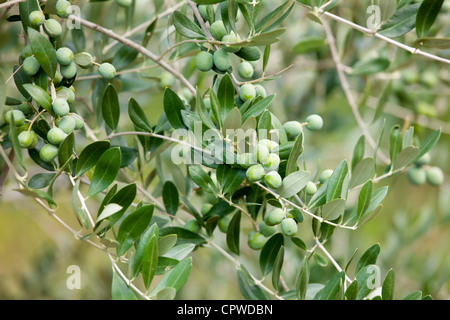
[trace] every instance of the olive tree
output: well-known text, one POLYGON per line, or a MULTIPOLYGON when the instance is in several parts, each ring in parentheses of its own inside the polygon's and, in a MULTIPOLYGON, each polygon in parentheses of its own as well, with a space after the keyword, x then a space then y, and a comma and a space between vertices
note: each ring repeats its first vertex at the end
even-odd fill
MULTIPOLYGON (((3 118, 0 149, 2 170, 25 200, 34 201, 69 233, 109 258, 113 269, 111 296, 115 299, 174 299, 196 265, 195 253, 204 250, 218 251, 224 263, 235 267, 235 284, 245 299, 385 299, 403 298, 394 295, 395 277, 393 268, 381 276, 377 262, 381 247, 376 243, 361 254, 354 253, 348 261, 337 261, 328 245, 336 230, 355 234, 383 210, 383 201, 389 191, 389 184, 379 185, 406 174, 411 184, 439 186, 444 183, 443 170, 431 164, 430 152, 441 136, 441 128, 434 126, 422 131, 409 122, 389 124, 383 119, 390 113, 386 106, 389 98, 400 94, 392 81, 386 81, 373 111, 364 109, 371 91, 370 80, 409 63, 414 57, 447 67, 450 61, 432 52, 449 47, 450 40, 435 35, 435 24, 444 1, 368 1, 367 27, 346 19, 339 1, 309 0, 286 1, 200 0, 175 2, 119 0, 92 4, 62 0, 19 0, 1 3, 11 27, 21 24, 23 47, 8 80, 15 83, 15 90, 2 97, 3 118), (348 124, 358 135, 351 152, 325 169, 314 156, 314 134, 332 135, 332 119, 313 109, 301 118, 294 116, 283 122, 273 105, 287 100, 279 92, 270 92, 270 83, 283 80, 283 74, 298 67, 294 63, 271 73, 267 72, 280 50, 277 46, 284 46, 301 55, 314 55, 331 63, 335 82, 344 93, 348 124), (335 26, 345 26, 346 38, 368 36, 384 50, 396 47, 394 58, 386 54, 368 59, 357 57, 352 67, 345 65, 346 42, 335 33, 335 26), (73 209, 76 221, 64 221, 59 215, 55 193, 66 191, 53 188, 56 180, 65 182, 71 190, 73 209), (307 20, 322 35, 312 34, 292 46, 283 37, 291 29, 293 15, 307 20), (161 96, 161 106, 152 106, 129 91, 139 86, 161 96), (332 275, 323 270, 325 283, 313 283, 310 279, 311 264, 334 267, 332 275), (144 6, 149 15, 141 25, 134 25, 134 18, 144 6), (89 12, 96 8, 107 9, 105 19, 89 12), (365 86, 354 87, 350 77, 363 80, 365 86), (406 35, 417 39, 412 45, 402 42, 406 35), (383 277, 381 283, 374 284, 375 277, 383 277)), ((429 299, 417 290, 407 299, 429 299)), ((294 91, 303 84, 289 84, 294 91)))

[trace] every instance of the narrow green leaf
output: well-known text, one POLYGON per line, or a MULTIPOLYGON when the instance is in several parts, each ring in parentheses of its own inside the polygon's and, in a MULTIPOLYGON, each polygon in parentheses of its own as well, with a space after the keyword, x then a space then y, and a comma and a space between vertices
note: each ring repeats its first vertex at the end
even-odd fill
MULTIPOLYGON (((169 234, 165 236, 160 238, 158 241, 158 255, 161 256, 169 252, 176 244, 178 238, 176 234, 169 234)), ((183 256, 182 260, 184 258, 183 256)))
POLYGON ((293 53, 298 54, 306 54, 316 52, 323 48, 326 44, 326 40, 322 37, 312 36, 308 36, 310 37, 305 37, 295 44, 292 49, 293 53))
POLYGON ((104 152, 110 148, 110 141, 97 141, 90 144, 83 149, 78 158, 76 168, 76 177, 78 177, 96 165, 97 162, 104 152))
MULTIPOLYGON (((61 143, 59 147, 58 154, 58 161, 60 165, 61 166, 62 166, 73 157, 74 153, 74 149, 75 141, 74 134, 72 131, 61 143)), ((67 168, 67 171, 71 172, 71 167, 70 164, 67 168)))
POLYGON ((389 81, 389 82, 383 91, 378 101, 376 108, 374 117, 372 122, 374 122, 379 119, 389 98, 392 92, 392 81, 389 81))
POLYGON ((154 277, 158 261, 158 239, 156 235, 151 237, 151 238, 144 251, 142 265, 141 270, 145 287, 147 289, 149 288, 154 277))
POLYGON ((390 269, 387 274, 382 286, 382 299, 385 300, 393 300, 394 296, 395 278, 395 274, 393 270, 394 269, 390 269))
POLYGON ((120 244, 117 250, 117 255, 122 256, 126 252, 148 227, 150 222, 153 215, 154 205, 152 204, 150 205, 145 205, 137 209, 131 213, 124 219, 120 225, 117 237, 117 240, 120 244))
POLYGON ((290 155, 289 156, 285 171, 286 176, 287 176, 296 171, 297 171, 297 163, 298 159, 302 153, 303 151, 303 133, 301 133, 295 140, 295 142, 290 155))
POLYGON ((284 246, 281 246, 275 260, 274 266, 272 274, 272 283, 274 287, 278 292, 281 291, 281 287, 280 280, 282 266, 284 261, 284 257, 285 251, 284 246))
POLYGON ((52 113, 52 100, 50 96, 47 91, 46 91, 39 86, 32 84, 23 84, 23 87, 35 101, 47 111, 52 113))
MULTIPOLYGON (((220 106, 220 113, 222 121, 224 121, 228 115, 228 114, 234 107, 235 89, 229 74, 225 74, 220 80, 217 92, 217 96, 220 106)), ((224 127, 226 123, 224 122, 224 127)))
POLYGON ((113 58, 112 63, 117 71, 123 69, 133 62, 137 57, 138 53, 135 49, 125 45, 123 45, 115 54, 113 58))
POLYGON ((238 128, 240 128, 242 121, 242 116, 238 108, 236 107, 229 112, 223 122, 222 132, 224 136, 228 136, 234 134, 238 128))
POLYGON ((103 94, 101 106, 102 106, 102 115, 106 123, 112 130, 116 130, 119 122, 120 112, 120 108, 119 104, 118 95, 114 87, 110 83, 106 88, 103 94))
POLYGON ((32 51, 35 57, 38 61, 40 65, 50 78, 54 77, 57 67, 56 50, 47 38, 43 35, 37 31, 31 28, 28 28, 28 37, 32 51))
POLYGON ((11 111, 10 116, 9 123, 13 124, 9 126, 9 137, 11 141, 13 147, 14 153, 19 163, 24 170, 27 171, 27 169, 23 161, 22 153, 22 149, 20 146, 18 139, 18 135, 16 126, 14 124, 14 113, 12 112, 11 111))
POLYGON ((420 291, 416 291, 412 293, 403 298, 402 300, 421 300, 422 296, 422 292, 420 291))
POLYGON ((377 259, 380 252, 380 246, 379 244, 375 244, 365 251, 359 260, 356 269, 355 274, 358 274, 361 270, 363 268, 369 265, 377 264, 376 263, 377 259))
POLYGON ((370 204, 372 198, 372 194, 373 182, 369 179, 363 186, 361 189, 358 199, 357 210, 357 221, 360 221, 361 217, 364 215, 370 204))
POLYGON ((113 270, 113 274, 111 290, 111 295, 113 300, 137 300, 137 299, 133 291, 126 283, 118 274, 116 270, 113 270))
POLYGON ((118 172, 120 168, 121 160, 121 154, 119 148, 111 148, 103 153, 96 164, 94 172, 87 196, 90 197, 102 191, 108 187, 115 179, 118 172))
POLYGON ((215 129, 215 125, 212 121, 208 111, 205 106, 204 101, 198 88, 196 88, 196 109, 200 118, 205 125, 209 128, 211 129, 215 129))
POLYGON ((346 160, 343 160, 336 168, 331 176, 328 181, 327 190, 326 201, 328 202, 337 198, 341 196, 344 181, 346 176, 348 172, 348 164, 346 160))
POLYGON ((48 186, 53 179, 55 177, 56 173, 39 173, 30 178, 30 179, 28 183, 28 186, 33 189, 42 189, 48 186))
POLYGON ((136 100, 134 98, 130 98, 129 100, 128 107, 128 113, 131 120, 134 124, 137 127, 146 132, 152 132, 152 129, 150 124, 143 110, 136 100))
POLYGON ((166 210, 170 215, 175 216, 177 212, 179 204, 179 195, 178 190, 172 181, 169 180, 164 183, 162 194, 163 200, 163 202, 166 210))
POLYGON ((273 269, 280 247, 284 245, 284 239, 282 233, 277 233, 268 239, 261 251, 259 261, 261 271, 264 277, 265 276, 270 273, 273 269))
POLYGON ((174 26, 178 33, 188 38, 200 39, 204 39, 206 37, 205 36, 202 30, 184 14, 177 10, 173 12, 172 17, 174 26))
POLYGON ((242 118, 242 122, 244 122, 248 120, 251 116, 257 117, 265 111, 269 106, 273 100, 275 96, 276 95, 271 95, 267 97, 260 100, 253 105, 243 114, 242 118))
POLYGON ((164 106, 164 110, 168 120, 174 129, 185 129, 186 127, 183 121, 181 111, 185 109, 185 107, 180 97, 170 88, 165 89, 163 102, 164 106))
POLYGON ((439 13, 444 2, 444 0, 424 0, 421 4, 417 13, 416 22, 415 21, 416 32, 418 39, 423 38, 427 36, 439 13))
POLYGON ((297 171, 290 174, 284 178, 281 186, 279 190, 279 195, 285 198, 289 198, 293 196, 302 190, 310 180, 310 173, 306 171, 297 171))
POLYGON ((230 222, 227 231, 226 237, 227 245, 230 250, 237 255, 241 254, 240 253, 239 243, 240 239, 240 229, 241 215, 241 211, 238 211, 233 217, 230 222))
POLYGON ((395 125, 391 130, 390 137, 390 157, 392 166, 394 166, 398 154, 401 150, 402 144, 402 139, 400 127, 399 125, 395 125))
POLYGON ((296 295, 297 299, 301 300, 305 300, 307 289, 308 284, 309 282, 310 270, 309 265, 309 261, 307 257, 306 256, 303 260, 302 265, 299 271, 296 282, 296 295))
POLYGON ((348 300, 356 300, 358 292, 358 286, 359 288, 358 280, 354 280, 347 288, 344 295, 347 301, 348 300))
POLYGON ((189 166, 188 170, 189 174, 189 175, 196 184, 206 192, 215 193, 218 191, 214 183, 209 175, 199 166, 189 166))
POLYGON ((420 158, 425 154, 429 152, 436 144, 439 141, 441 133, 441 129, 438 129, 428 136, 426 140, 420 145, 419 152, 414 161, 415 161, 420 158))
POLYGON ((342 271, 335 275, 326 283, 325 287, 321 290, 320 300, 340 300, 343 298, 338 296, 341 291, 341 288, 343 284, 345 273, 342 271))
POLYGON ((407 33, 412 30, 415 26, 417 13, 421 3, 416 3, 411 5, 405 6, 396 11, 394 15, 381 27, 378 33, 382 35, 387 37, 394 38, 399 37, 407 33))
POLYGON ((181 289, 186 282, 188 278, 192 268, 192 258, 186 258, 165 274, 155 287, 151 294, 152 297, 157 294, 161 290, 165 288, 173 288, 177 291, 181 289))
POLYGON ((123 207, 119 205, 114 203, 109 203, 111 204, 106 205, 97 218, 96 224, 97 222, 97 224, 101 221, 109 217, 114 214, 123 209, 123 207))
POLYGON ((245 267, 241 264, 237 271, 237 278, 239 287, 241 292, 245 299, 250 300, 267 300, 268 298, 267 296, 261 288, 255 284, 255 281, 251 277, 245 267))
POLYGON ((351 165, 351 168, 352 172, 353 172, 356 166, 363 158, 365 150, 365 136, 363 135, 361 135, 356 144, 354 148, 353 153, 351 165))
POLYGON ((315 262, 318 266, 325 267, 328 265, 328 262, 326 258, 322 255, 320 253, 314 252, 313 257, 315 262))

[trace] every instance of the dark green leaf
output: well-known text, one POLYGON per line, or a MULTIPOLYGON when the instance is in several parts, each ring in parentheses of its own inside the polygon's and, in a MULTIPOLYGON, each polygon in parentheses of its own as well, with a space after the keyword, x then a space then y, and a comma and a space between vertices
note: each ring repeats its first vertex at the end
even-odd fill
POLYGON ((372 192, 373 184, 371 180, 368 180, 363 186, 361 189, 358 199, 357 210, 357 221, 360 221, 361 217, 365 214, 370 204, 372 197, 372 192))
POLYGON ((206 37, 205 36, 202 30, 184 14, 178 11, 174 11, 172 15, 173 22, 174 26, 178 33, 188 38, 200 39, 204 39, 206 37))
POLYGON ((239 242, 240 238, 240 229, 241 215, 241 211, 238 211, 233 217, 230 222, 227 230, 226 239, 228 248, 234 253, 238 255, 240 254, 239 242))
POLYGON ((439 140, 441 133, 441 129, 438 129, 428 136, 427 138, 420 146, 418 155, 417 155, 415 160, 419 159, 420 158, 425 154, 429 152, 436 144, 439 140))
POLYGON ((189 174, 189 175, 196 184, 206 192, 215 193, 218 191, 211 178, 200 166, 189 166, 188 170, 189 174))
POLYGON ((309 282, 310 270, 309 265, 309 261, 307 257, 303 258, 303 262, 296 280, 296 295, 297 299, 301 300, 305 300, 307 289, 308 284, 309 282))
POLYGON ((281 271, 284 260, 284 252, 285 254, 284 246, 281 246, 277 255, 274 265, 272 276, 272 283, 274 287, 277 291, 281 291, 281 286, 280 281, 281 271))
POLYGON ((24 97, 28 99, 30 96, 23 86, 24 84, 32 82, 32 78, 26 74, 23 68, 19 68, 16 64, 13 69, 14 73, 14 76, 13 76, 15 84, 17 88, 24 97))
POLYGON ((118 95, 114 87, 110 83, 106 88, 102 97, 102 116, 106 123, 112 130, 116 130, 119 122, 120 112, 120 108, 119 104, 118 95))
POLYGON ((31 28, 28 28, 28 37, 32 51, 35 57, 38 61, 41 67, 46 72, 49 77, 53 79, 57 68, 57 64, 56 53, 55 49, 48 39, 43 35, 37 31, 31 28))
POLYGON ((160 230, 160 237, 167 236, 165 235, 172 234, 176 234, 177 236, 177 247, 180 245, 185 244, 202 245, 205 241, 205 239, 197 234, 190 231, 184 228, 178 227, 165 227, 161 229, 160 230))
POLYGON ((217 96, 220 106, 220 113, 222 121, 226 121, 225 120, 228 114, 234 107, 234 103, 235 89, 229 74, 226 74, 221 78, 217 92, 217 96))
POLYGON ((275 96, 276 95, 272 95, 265 98, 264 98, 257 102, 253 105, 244 113, 242 117, 242 121, 243 123, 248 120, 251 116, 254 116, 255 118, 261 114, 266 110, 273 100, 275 96))
POLYGON ((401 134, 400 127, 399 125, 395 125, 392 129, 390 135, 390 152, 391 166, 394 166, 398 153, 401 151, 402 145, 402 138, 401 134))
POLYGON ((382 27, 378 33, 384 36, 392 38, 399 37, 403 35, 412 30, 415 26, 416 20, 416 16, 421 3, 416 3, 411 5, 405 6, 396 11, 396 12, 382 27))
POLYGON ((121 154, 119 148, 111 148, 103 153, 96 164, 94 172, 90 186, 89 185, 88 198, 102 191, 108 187, 115 179, 118 172, 120 168, 121 160, 121 154))
POLYGON ((161 290, 165 288, 173 288, 177 291, 181 289, 186 282, 188 278, 192 268, 192 258, 186 258, 165 274, 155 287, 151 294, 152 297, 157 294, 161 290))
POLYGON ((179 197, 178 190, 174 184, 174 183, 169 180, 164 183, 162 194, 163 200, 163 202, 166 210, 169 215, 175 216, 177 212, 179 204, 179 197))
POLYGON ((146 132, 152 132, 152 129, 150 124, 143 110, 136 100, 134 98, 130 98, 129 100, 128 107, 128 113, 131 120, 134 124, 137 127, 141 129, 146 132))
POLYGON ((393 300, 394 296, 395 278, 395 274, 393 270, 394 269, 390 269, 387 274, 382 286, 382 296, 383 300, 393 300))
POLYGON ((264 276, 271 272, 274 266, 280 247, 284 245, 284 239, 282 233, 277 233, 270 238, 265 244, 261 251, 259 261, 261 271, 264 276))
POLYGON ((354 280, 347 288, 347 289, 344 296, 345 296, 346 300, 356 300, 358 292, 358 289, 359 285, 357 280, 354 280))
POLYGON ((185 129, 186 127, 183 121, 181 111, 185 109, 184 105, 181 99, 174 91, 167 87, 164 93, 164 110, 168 120, 174 129, 185 129))
POLYGON ((341 195, 342 190, 344 181, 348 172, 348 165, 346 160, 343 160, 336 168, 333 172, 333 173, 329 179, 327 185, 327 190, 326 201, 328 202, 335 199, 339 198, 341 195))
POLYGON ((403 298, 402 300, 421 300, 422 296, 422 292, 420 291, 416 291, 412 293, 403 298))
MULTIPOLYGON (((67 163, 67 161, 73 157, 74 153, 74 147, 75 141, 74 134, 72 131, 63 141, 60 145, 59 147, 58 154, 58 161, 61 167, 62 166, 67 163)), ((68 169, 69 173, 71 171, 71 167, 69 165, 68 169)))
POLYGON ((295 143, 289 156, 285 171, 285 175, 287 176, 296 171, 297 171, 297 162, 300 155, 302 154, 303 150, 303 133, 302 133, 295 139, 295 143))
POLYGON ((238 284, 241 292, 245 299, 250 300, 267 300, 268 298, 264 292, 260 287, 256 285, 254 280, 253 280, 248 272, 242 264, 241 264, 239 269, 237 271, 238 284))
POLYGON ((41 189, 47 187, 53 179, 55 177, 56 173, 39 173, 30 178, 30 179, 28 183, 28 186, 33 189, 41 189))
MULTIPOLYGON (((10 125, 9 128, 9 137, 11 141, 13 147, 14 153, 19 163, 24 170, 27 171, 27 169, 23 161, 22 152, 22 150, 18 140, 18 136, 17 129, 15 125, 10 125)), ((14 124, 14 113, 12 112, 11 111, 10 116, 9 123, 14 124)))
POLYGON ((97 141, 90 144, 83 149, 78 158, 76 168, 76 177, 78 177, 96 165, 97 162, 103 153, 110 148, 110 141, 97 141))
POLYGON ((117 71, 123 69, 135 60, 138 55, 138 53, 135 49, 125 45, 123 45, 115 54, 113 58, 112 63, 117 71))
POLYGON ((364 252, 364 253, 359 260, 356 269, 355 274, 358 274, 362 268, 366 267, 366 266, 375 264, 377 260, 378 256, 380 252, 380 246, 379 244, 375 244, 364 252))
POLYGON ((124 219, 120 225, 117 237, 117 240, 120 244, 117 250, 117 255, 122 256, 126 252, 148 227, 152 217, 154 209, 154 205, 152 204, 150 205, 145 205, 137 209, 131 213, 124 219))
POLYGON ((419 38, 423 38, 427 36, 439 13, 444 2, 444 0, 424 0, 421 4, 417 13, 415 25, 416 29, 417 37, 419 38))
POLYGON ((111 296, 113 300, 137 300, 137 299, 133 291, 127 284, 118 274, 116 270, 113 270, 113 274, 111 290, 111 296))
POLYGON ((50 96, 47 91, 36 85, 32 84, 23 84, 23 87, 36 102, 45 109, 49 112, 52 112, 52 100, 50 96))
POLYGON ((351 165, 351 168, 352 172, 353 172, 356 166, 363 158, 365 150, 365 136, 363 135, 361 135, 356 144, 354 148, 353 153, 351 165))
POLYGON ((339 296, 344 281, 345 273, 342 271, 335 275, 327 282, 325 286, 321 291, 320 300, 340 300, 343 298, 339 296))
MULTIPOLYGON (((25 0, 27 1, 20 2, 19 5, 20 20, 22 21, 22 25, 25 32, 28 32, 28 28, 31 27, 29 20, 29 16, 31 12, 40 10, 39 2, 35 0, 25 0)), ((36 26, 35 29, 39 29, 36 26)))

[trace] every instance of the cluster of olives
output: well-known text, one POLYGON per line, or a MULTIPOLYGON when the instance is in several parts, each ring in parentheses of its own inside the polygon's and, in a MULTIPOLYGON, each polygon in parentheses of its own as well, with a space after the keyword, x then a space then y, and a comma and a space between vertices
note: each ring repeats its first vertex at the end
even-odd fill
MULTIPOLYGON (((54 121, 54 127, 50 129, 47 133, 46 139, 47 143, 41 148, 39 154, 42 161, 51 162, 58 154, 58 146, 72 131, 81 129, 84 124, 84 120, 80 115, 70 112, 70 106, 75 100, 74 87, 68 88, 63 86, 58 88, 56 94, 56 98, 53 102, 52 106, 52 110, 55 116, 54 121)), ((24 107, 19 106, 17 109, 11 110, 5 113, 5 121, 10 125, 15 125, 17 128, 19 145, 23 148, 30 149, 37 147, 38 143, 38 135, 32 129, 31 122, 34 121, 28 119, 33 113, 32 109, 27 103, 23 103, 31 110, 26 111, 24 107), (14 124, 10 123, 12 118, 14 119, 14 124)))
MULTIPOLYGON (((261 139, 256 145, 252 153, 245 153, 239 156, 239 163, 245 168, 247 168, 246 177, 250 182, 254 182, 264 180, 264 182, 269 188, 277 189, 281 186, 282 180, 278 171, 280 163, 280 156, 276 153, 278 145, 276 142, 266 139, 261 139)), ((297 121, 289 121, 283 124, 283 128, 289 140, 292 140, 299 136, 303 131, 303 125, 309 130, 313 131, 320 130, 323 125, 323 119, 318 115, 314 114, 307 117, 306 122, 303 124, 297 121)), ((306 187, 306 192, 311 195, 317 191, 316 185, 311 181, 306 187)))
POLYGON ((419 158, 415 163, 415 165, 408 170, 407 175, 409 182, 413 185, 419 186, 424 185, 427 181, 430 186, 440 186, 444 181, 444 176, 443 172, 440 167, 433 166, 429 166, 430 160, 431 162, 431 157, 429 153, 428 153, 419 158))
MULTIPOLYGON (((64 47, 60 47, 56 52, 56 57, 60 67, 60 72, 61 76, 67 79, 73 79, 77 73, 77 64, 74 60, 74 53, 70 48, 64 47)), ((44 13, 40 10, 30 12, 29 17, 29 22, 32 27, 39 27, 43 24, 43 28, 49 37, 57 37, 61 35, 62 31, 61 23, 54 19, 46 19, 44 13)), ((40 69, 40 65, 32 51, 30 45, 28 45, 22 50, 21 57, 23 60, 21 67, 27 75, 32 76, 36 75, 40 69)), ((66 0, 58 0, 55 6, 56 14, 62 18, 66 18, 71 14, 70 2, 66 0)), ((113 65, 109 63, 103 63, 98 65, 99 66, 98 71, 101 77, 109 80, 115 77, 116 71, 113 65)), ((93 65, 92 56, 86 52, 81 53, 86 57, 83 61, 90 60, 90 63, 78 63, 79 66, 86 69, 93 65)), ((58 73, 53 81, 57 83, 60 81, 58 73)))
POLYGON ((196 58, 196 64, 198 69, 204 72, 206 72, 214 68, 219 72, 227 72, 231 67, 230 53, 232 53, 241 58, 242 60, 238 68, 238 73, 241 78, 245 80, 251 79, 261 54, 257 47, 242 47, 232 44, 240 42, 240 36, 233 31, 228 32, 226 27, 222 20, 210 21, 208 15, 208 5, 199 5, 198 8, 203 19, 210 22, 209 32, 215 40, 226 43, 222 45, 215 51, 211 53, 210 50, 199 52, 196 58))

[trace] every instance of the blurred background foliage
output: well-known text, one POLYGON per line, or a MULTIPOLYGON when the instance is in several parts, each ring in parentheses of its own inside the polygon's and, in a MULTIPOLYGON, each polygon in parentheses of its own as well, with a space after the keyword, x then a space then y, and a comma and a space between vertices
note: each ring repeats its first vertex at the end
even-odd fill
MULTIPOLYGON (((450 178, 450 69, 448 65, 417 56, 351 29, 344 25, 331 22, 343 63, 350 69, 357 63, 380 57, 391 62, 387 69, 372 76, 348 76, 353 93, 361 105, 360 111, 369 124, 382 91, 391 79, 393 88, 380 119, 370 125, 370 130, 377 136, 386 118, 386 129, 397 123, 404 127, 414 125, 415 131, 422 140, 440 126, 443 133, 439 142, 432 152, 432 165, 440 166, 446 174, 446 183, 438 188, 426 185, 418 187, 409 184, 404 172, 379 184, 391 185, 382 213, 356 231, 337 230, 330 241, 330 249, 335 259, 343 266, 358 247, 357 257, 376 242, 382 246, 379 261, 383 277, 391 267, 396 271, 396 298, 402 298, 412 291, 421 290, 437 299, 450 299, 450 178)), ((108 257, 69 234, 35 203, 14 192, 15 181, 7 179, 0 198, 0 299, 109 299, 112 271, 108 257), (81 269, 82 290, 68 290, 65 284, 69 275, 66 271, 69 265, 78 265, 81 269)), ((293 65, 276 79, 264 83, 267 93, 277 95, 271 109, 282 121, 295 120, 303 121, 310 113, 319 113, 325 120, 324 130, 306 136, 306 155, 309 169, 318 171, 336 166, 342 158, 350 159, 355 143, 361 135, 341 89, 322 26, 306 18, 307 10, 296 4, 283 25, 287 28, 279 42, 273 45, 266 76, 293 65)), ((177 297, 183 299, 241 299, 234 266, 213 250, 202 248, 193 253, 194 267, 188 281, 177 297)), ((139 56, 135 61, 125 66, 114 81, 121 89, 120 98, 124 109, 129 97, 134 97, 145 110, 153 125, 162 113, 161 69, 139 56)), ((176 1, 150 0, 137 0, 131 14, 113 1, 103 2, 74 1, 82 8, 82 16, 121 34, 172 6, 176 5, 176 1)), ((24 44, 20 22, 6 22, 7 17, 18 12, 16 6, 4 14, 5 9, 0 10, 0 72, 3 83, 8 78, 24 44)), ((76 109, 90 122, 90 95, 100 81, 92 70, 80 71, 75 86, 77 94, 76 109)), ((75 49, 85 49, 99 57, 102 46, 108 39, 90 30, 65 30, 66 45, 75 49)), ((190 81, 204 90, 210 85, 212 76, 195 71, 195 51, 180 57, 172 56, 171 64, 184 73, 190 81)), ((148 47, 153 52, 160 54, 175 42, 174 29, 168 16, 159 19, 148 47)), ((368 17, 366 10, 371 0, 345 0, 332 12, 365 27, 368 17)), ((74 228, 78 227, 70 203, 70 185, 59 181, 55 197, 59 205, 58 214, 74 228)), ((450 37, 450 2, 446 2, 431 32, 433 36, 450 37)), ((291 253, 283 270, 288 284, 293 282, 303 253, 295 254, 295 248, 289 248, 291 253)), ((335 272, 331 264, 325 267, 313 264, 310 281, 323 283, 335 272)), ((241 262, 257 270, 257 255, 246 247, 241 262)), ((303 240, 312 239, 310 223, 302 223, 299 230, 303 240)), ((415 33, 411 32, 395 40, 413 46, 415 33)), ((5 88, 9 96, 20 97, 11 80, 5 88)), ((102 57, 104 61, 113 59, 120 46, 115 46, 102 57)), ((427 49, 437 55, 450 59, 450 50, 427 49)), ((282 1, 263 0, 267 13, 282 1)), ((242 16, 238 24, 244 36, 247 29, 242 16)), ((225 247, 224 235, 217 231, 216 240, 225 247)), ((125 131, 130 124, 124 115, 121 125, 125 131)), ((205 198, 200 193, 196 203, 199 208, 205 198)), ((183 89, 176 81, 171 88, 179 92, 183 89)), ((381 147, 389 146, 386 133, 381 147)), ((142 31, 131 38, 142 39, 142 31)), ((29 171, 30 176, 39 170, 35 167, 29 171)), ((260 64, 255 77, 261 76, 260 64)), ((79 146, 86 144, 79 138, 79 146)))

